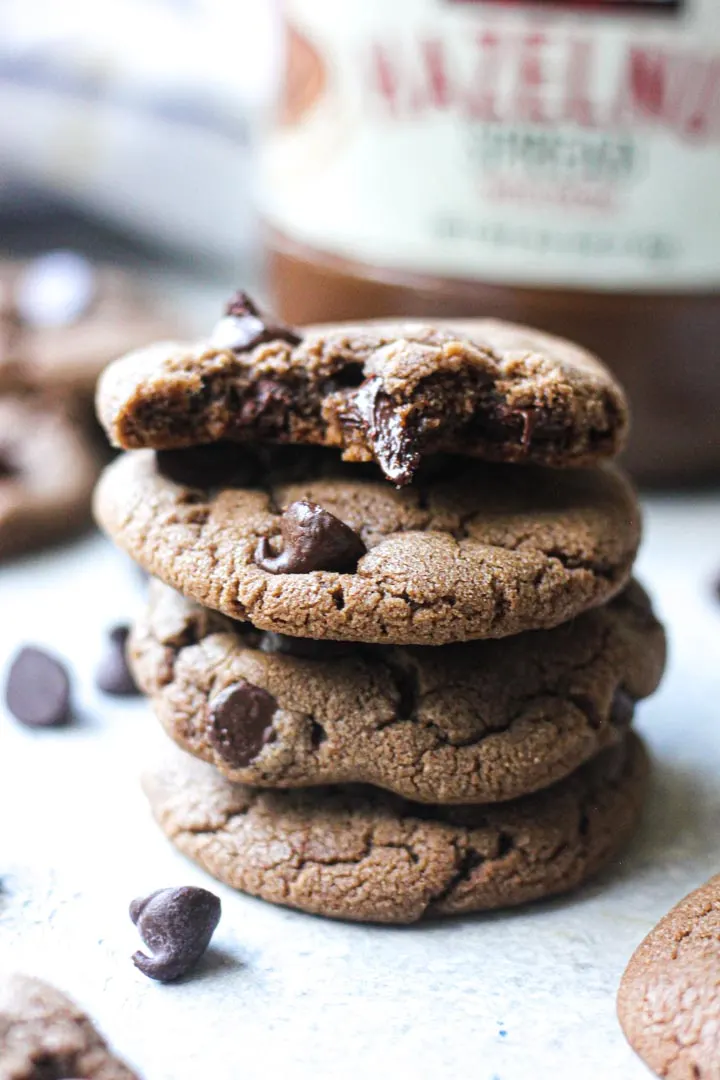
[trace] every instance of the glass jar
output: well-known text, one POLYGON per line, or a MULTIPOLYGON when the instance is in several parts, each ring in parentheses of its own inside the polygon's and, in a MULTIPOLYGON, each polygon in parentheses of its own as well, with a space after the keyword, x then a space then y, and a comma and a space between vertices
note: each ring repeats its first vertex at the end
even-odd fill
POLYGON ((716 0, 600 0, 594 3, 455 0, 285 0, 287 73, 281 107, 264 153, 263 214, 267 225, 270 282, 279 315, 295 323, 396 315, 431 316, 489 315, 527 323, 570 337, 592 348, 618 372, 632 400, 635 428, 627 462, 643 482, 677 483, 720 477, 720 440, 717 433, 720 379, 720 5, 716 0))

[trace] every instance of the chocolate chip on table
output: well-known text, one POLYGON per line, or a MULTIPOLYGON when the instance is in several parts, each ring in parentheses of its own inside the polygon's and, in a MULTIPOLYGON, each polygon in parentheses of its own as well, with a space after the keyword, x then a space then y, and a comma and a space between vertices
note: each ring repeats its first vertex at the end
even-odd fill
POLYGON ((421 457, 417 427, 408 423, 407 418, 383 389, 381 379, 371 377, 353 396, 352 411, 365 428, 367 438, 371 445, 378 463, 386 477, 399 488, 410 483, 421 462, 421 457))
POLYGON ((225 315, 216 325, 211 335, 210 344, 217 348, 224 348, 239 352, 248 351, 261 344, 276 341, 284 341, 293 346, 300 344, 302 338, 290 328, 282 324, 274 322, 262 314, 259 309, 244 291, 238 291, 226 306, 225 315))
POLYGON ((254 760, 264 747, 276 737, 272 719, 279 706, 276 699, 267 691, 248 682, 243 678, 216 695, 208 704, 208 739, 226 762, 237 767, 246 767, 254 760))
POLYGON ((612 724, 623 729, 629 727, 633 719, 635 708, 635 700, 620 686, 615 692, 611 706, 610 720, 612 724))
POLYGON ((168 480, 179 485, 204 490, 222 487, 243 486, 252 483, 257 474, 258 462, 253 453, 246 448, 233 443, 221 442, 191 448, 156 451, 156 465, 159 473, 168 480))
POLYGON ((309 500, 300 500, 289 505, 282 515, 280 526, 283 548, 279 554, 273 556, 268 538, 261 539, 256 547, 255 562, 260 568, 271 573, 305 573, 317 570, 351 572, 356 569, 358 561, 367 551, 365 545, 357 533, 331 513, 309 500))
POLYGON ((69 721, 71 712, 70 681, 67 670, 61 661, 43 649, 33 646, 27 646, 20 650, 13 662, 8 673, 5 691, 5 697, 7 708, 17 720, 29 727, 45 727, 62 726, 69 721))
POLYGON ((104 693, 117 696, 131 696, 138 695, 139 691, 128 665, 126 657, 126 643, 131 629, 125 625, 118 625, 109 630, 106 651, 97 669, 95 678, 96 686, 104 693))
POLYGON ((158 890, 145 898, 135 899, 130 906, 130 916, 146 946, 154 955, 148 956, 138 950, 132 957, 135 966, 144 974, 159 981, 168 982, 187 974, 206 951, 221 916, 221 904, 218 897, 203 888, 185 886, 158 890))

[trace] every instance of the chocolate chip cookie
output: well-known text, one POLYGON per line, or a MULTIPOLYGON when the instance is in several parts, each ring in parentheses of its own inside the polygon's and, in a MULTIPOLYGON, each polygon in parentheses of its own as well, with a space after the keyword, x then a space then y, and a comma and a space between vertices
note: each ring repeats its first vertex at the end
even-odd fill
POLYGON ((35 389, 60 393, 71 399, 92 400, 98 376, 104 367, 121 352, 177 332, 176 324, 152 306, 128 273, 112 267, 93 264, 80 254, 70 251, 53 251, 29 260, 0 262, 0 390, 35 389))
POLYGON ((91 495, 100 466, 88 442, 64 410, 56 403, 46 402, 32 396, 8 395, 0 398, 0 559, 24 553, 75 534, 89 523, 91 495))
POLYGON ((623 976, 618 995, 618 1017, 629 1043, 652 1070, 668 1080, 719 1080, 720 1069, 720 874, 683 900, 664 917, 636 950, 623 976))
POLYGON ((51 1080, 65 1078, 76 1080, 140 1080, 137 1076, 113 1054, 88 1017, 64 994, 38 979, 20 975, 0 978, 0 1080, 51 1080))
POLYGON ((332 450, 286 448, 259 465, 247 448, 220 444, 208 449, 160 453, 141 451, 124 455, 109 467, 97 487, 95 505, 98 522, 144 569, 200 603, 263 629, 296 636, 384 643, 437 645, 479 637, 498 637, 559 624, 613 596, 628 581, 640 534, 638 506, 629 484, 611 465, 591 470, 548 470, 481 463, 467 458, 448 458, 443 469, 398 492, 385 482, 374 467, 343 464, 332 450))
POLYGON ((640 586, 633 582, 617 599, 560 627, 497 641, 481 641, 435 648, 376 646, 313 641, 257 631, 248 623, 235 622, 189 601, 159 582, 153 582, 148 611, 134 628, 128 654, 138 684, 149 696, 166 731, 184 749, 216 766, 230 781, 275 788, 354 782, 380 785, 412 800, 435 803, 494 802, 516 798, 562 779, 597 752, 624 739, 637 700, 653 693, 663 672, 665 637, 640 586))
POLYGON ((174 845, 226 884, 272 902, 334 918, 391 923, 411 923, 425 916, 456 914, 515 905, 571 890, 605 865, 632 834, 638 821, 646 786, 647 761, 640 741, 631 733, 622 744, 604 752, 561 783, 517 801, 488 806, 430 807, 371 788, 354 786, 272 792, 230 783, 209 766, 177 751, 172 765, 146 776, 143 783, 157 821, 174 845))
POLYGON ((340 325, 309 328, 301 335, 264 317, 244 294, 237 294, 208 341, 195 345, 158 345, 135 352, 109 366, 98 385, 98 415, 113 445, 125 448, 180 448, 222 440, 308 443, 340 448, 346 461, 376 461, 387 478, 399 487, 411 483, 424 457, 439 451, 466 454, 487 460, 555 466, 588 466, 616 455, 625 443, 629 415, 622 390, 598 359, 576 345, 524 327, 481 319, 452 326, 415 323, 340 325))

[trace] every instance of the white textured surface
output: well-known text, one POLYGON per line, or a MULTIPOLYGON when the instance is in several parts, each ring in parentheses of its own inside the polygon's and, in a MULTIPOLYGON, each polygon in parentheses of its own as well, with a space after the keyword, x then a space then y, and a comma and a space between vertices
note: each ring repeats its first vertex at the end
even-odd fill
POLYGON ((642 1080, 648 1073, 623 1042, 613 1011, 617 981, 634 947, 670 905, 720 867, 720 610, 709 586, 720 566, 720 499, 653 501, 647 509, 647 539, 639 568, 670 628, 671 668, 661 692, 639 712, 654 759, 653 793, 643 832, 626 858, 600 880, 572 898, 513 912, 400 930, 337 924, 280 909, 231 893, 175 854, 152 822, 137 784, 137 775, 162 739, 143 703, 116 704, 94 692, 91 681, 105 626, 132 614, 142 602, 142 583, 133 568, 97 536, 67 550, 0 570, 0 662, 25 640, 51 645, 70 659, 77 673, 78 724, 66 731, 29 733, 0 711, 0 873, 6 881, 0 900, 0 967, 36 973, 66 989, 92 1013, 111 1040, 150 1080, 244 1080, 284 1074, 291 1078, 412 1076, 414 1080, 451 1076, 464 1080, 538 1080, 582 1076, 584 1080, 642 1080), (128 959, 138 942, 126 908, 133 896, 181 882, 203 884, 219 891, 225 911, 213 947, 194 979, 165 987, 143 978, 128 959))

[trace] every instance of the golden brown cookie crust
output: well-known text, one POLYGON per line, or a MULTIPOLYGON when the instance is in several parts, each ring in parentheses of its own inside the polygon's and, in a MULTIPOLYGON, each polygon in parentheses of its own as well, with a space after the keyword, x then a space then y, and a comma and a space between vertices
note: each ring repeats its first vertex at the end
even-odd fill
POLYGON ((637 825, 646 789, 647 761, 641 742, 631 733, 625 743, 605 752, 556 786, 512 802, 490 806, 431 807, 410 802, 372 788, 356 786, 271 792, 229 783, 210 766, 178 752, 170 765, 145 777, 143 785, 158 823, 175 846, 226 884, 271 902, 334 918, 389 923, 412 923, 421 918, 512 906, 572 890, 605 865, 630 837, 637 825))
MULTIPOLYGON (((271 469, 263 475, 263 487, 236 487, 208 492, 174 483, 161 475, 151 450, 126 454, 107 469, 96 491, 95 507, 98 524, 145 570, 203 605, 266 629, 297 636, 383 643, 437 645, 475 638, 504 636, 557 625, 611 598, 628 582, 640 535, 640 515, 635 495, 624 477, 611 466, 590 470, 546 470, 482 464, 468 459, 453 459, 446 474, 397 492, 381 478, 367 478, 362 467, 339 464, 330 472, 300 463, 297 449, 289 451, 301 480, 287 479, 271 469), (317 503, 359 533, 368 549, 353 572, 268 573, 254 562, 259 539, 279 536, 282 509, 302 498, 317 503)), ((316 451, 324 462, 333 461, 333 451, 316 451)))
POLYGON ((22 975, 11 975, 0 978, 0 1080, 45 1080, 50 1077, 71 1077, 75 1080, 139 1080, 136 1074, 115 1057, 86 1014, 64 994, 38 979, 22 975))
POLYGON ((435 648, 349 645, 338 653, 335 642, 323 655, 323 645, 267 635, 201 607, 155 580, 146 614, 136 623, 129 645, 129 658, 138 685, 148 695, 165 730, 180 747, 215 766, 231 781, 263 787, 294 787, 351 782, 378 785, 413 800, 434 803, 482 803, 513 799, 561 780, 598 752, 623 740, 636 701, 654 692, 663 673, 665 636, 641 587, 634 582, 615 600, 560 627, 506 639, 435 648), (252 733, 252 714, 240 714, 237 727, 249 732, 241 748, 219 744, 210 725, 213 705, 228 688, 247 683, 270 694, 276 709, 270 734, 252 733), (316 648, 315 658, 291 654, 296 645, 316 648))
POLYGON ((717 1080, 720 1076, 720 875, 716 875, 703 886, 690 894, 668 913, 647 936, 633 955, 623 976, 618 993, 618 1017, 629 1043, 650 1068, 667 1080, 717 1080))

